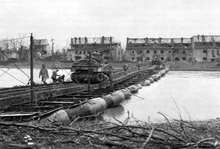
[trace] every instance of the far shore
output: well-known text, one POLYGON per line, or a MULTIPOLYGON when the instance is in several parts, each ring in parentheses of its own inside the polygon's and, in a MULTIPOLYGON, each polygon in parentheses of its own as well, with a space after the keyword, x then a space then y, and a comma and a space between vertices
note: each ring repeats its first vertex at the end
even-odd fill
POLYGON ((186 62, 167 62, 166 65, 169 66, 171 71, 220 71, 220 63, 216 62, 196 62, 192 63, 186 62))
MULTIPOLYGON (((171 71, 220 71, 220 63, 218 62, 193 62, 195 63, 189 62, 174 62, 168 61, 170 62, 165 62, 165 66, 170 68, 171 71)), ((53 62, 49 61, 47 62, 39 61, 35 61, 34 64, 34 69, 40 69, 43 63, 44 64, 45 64, 48 69, 71 69, 73 62, 53 62)), ((20 62, 18 63, 13 63, 1 64, 0 62, 0 68, 15 68, 30 69, 30 63, 28 62, 20 62)), ((114 68, 118 69, 122 69, 123 65, 123 64, 128 63, 130 67, 136 67, 136 64, 138 63, 132 62, 110 62, 110 63, 113 67, 114 68)), ((141 63, 146 66, 151 64, 149 62, 147 63, 143 63, 145 62, 141 63)))

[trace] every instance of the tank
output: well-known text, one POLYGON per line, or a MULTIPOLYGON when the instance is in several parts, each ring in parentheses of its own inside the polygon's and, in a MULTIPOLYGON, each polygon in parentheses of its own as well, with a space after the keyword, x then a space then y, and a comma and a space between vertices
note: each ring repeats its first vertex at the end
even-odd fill
MULTIPOLYGON (((101 83, 109 80, 110 75, 112 71, 112 67, 108 64, 102 64, 95 59, 96 58, 92 58, 91 60, 90 67, 90 83, 93 84, 101 83)), ((84 83, 88 83, 89 81, 89 60, 88 58, 86 59, 81 59, 73 63, 72 68, 71 80, 76 83, 80 84, 84 83)))
POLYGON ((153 56, 152 63, 152 65, 161 65, 162 62, 161 61, 159 57, 157 56, 153 56))

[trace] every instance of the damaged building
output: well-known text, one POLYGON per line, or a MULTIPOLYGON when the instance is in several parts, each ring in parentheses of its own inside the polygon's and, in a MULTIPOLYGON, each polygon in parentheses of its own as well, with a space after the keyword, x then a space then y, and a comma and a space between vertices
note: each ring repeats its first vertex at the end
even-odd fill
POLYGON ((127 42, 125 56, 126 60, 135 62, 138 61, 151 61, 155 56, 157 57, 162 61, 186 61, 207 62, 211 62, 220 61, 219 57, 220 53, 220 36, 218 35, 199 35, 189 38, 135 38, 127 38, 127 42))
POLYGON ((193 36, 193 42, 194 60, 198 62, 212 62, 219 61, 220 49, 220 36, 212 35, 201 35, 203 36, 198 35, 197 36, 193 36))
POLYGON ((88 56, 88 52, 91 51, 94 53, 96 53, 100 54, 102 58, 106 61, 112 61, 110 60, 117 61, 121 61, 122 59, 122 52, 121 43, 116 41, 113 37, 107 37, 101 36, 103 37, 79 37, 71 38, 71 42, 70 46, 71 48, 67 50, 67 57, 68 61, 75 61, 80 59, 85 58, 88 56))
POLYGON ((125 53, 126 60, 135 62, 138 61, 152 61, 153 57, 157 57, 162 61, 189 61, 192 57, 193 48, 192 47, 192 41, 191 43, 192 38, 127 38, 126 52, 125 53))

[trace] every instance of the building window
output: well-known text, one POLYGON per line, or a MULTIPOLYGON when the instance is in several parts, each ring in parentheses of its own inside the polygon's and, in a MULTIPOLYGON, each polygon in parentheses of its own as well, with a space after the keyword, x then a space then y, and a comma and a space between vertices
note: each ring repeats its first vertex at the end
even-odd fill
POLYGON ((183 57, 182 60, 186 61, 186 57, 183 57))
POLYGON ((148 57, 146 57, 146 60, 150 60, 150 58, 148 57))
POLYGON ((203 50, 203 53, 207 53, 207 50, 203 50))
POLYGON ((171 53, 171 51, 167 52, 170 53, 171 53))
POLYGON ((205 57, 203 57, 203 60, 207 60, 207 58, 205 57))
POLYGON ((184 54, 185 54, 185 51, 181 52, 184 54))
POLYGON ((138 52, 141 54, 142 54, 142 51, 138 52))
POLYGON ((161 53, 164 53, 164 50, 161 50, 161 53))
POLYGON ((150 53, 149 49, 148 51, 147 49, 146 53, 150 53))
POLYGON ((131 52, 134 53, 134 51, 131 52))
POLYGON ((155 55, 157 52, 155 49, 154 51, 155 55))
POLYGON ((217 55, 219 55, 219 50, 217 50, 217 55))
POLYGON ((86 54, 86 51, 82 52, 85 54, 86 54))
POLYGON ((214 55, 214 50, 212 50, 212 55, 214 55))
POLYGON ((81 54, 81 51, 79 51, 79 54, 81 54))
POLYGON ((175 61, 180 61, 180 58, 177 57, 176 56, 175 61))
POLYGON ((164 57, 161 57, 162 62, 164 59, 164 57))
POLYGON ((133 62, 134 61, 134 57, 132 57, 133 62))
POLYGON ((75 54, 78 54, 78 51, 75 51, 75 54))

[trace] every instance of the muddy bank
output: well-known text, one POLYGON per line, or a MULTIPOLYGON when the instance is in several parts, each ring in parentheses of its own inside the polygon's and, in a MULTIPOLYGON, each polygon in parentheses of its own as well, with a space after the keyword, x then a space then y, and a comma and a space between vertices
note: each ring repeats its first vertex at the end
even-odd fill
POLYGON ((157 149, 166 148, 170 149, 183 148, 219 148, 220 146, 219 139, 220 141, 219 123, 220 123, 219 119, 204 121, 185 121, 165 118, 167 122, 165 123, 157 123, 143 122, 136 120, 136 124, 129 124, 130 118, 123 122, 117 121, 117 123, 104 121, 100 116, 95 118, 72 119, 72 120, 69 124, 63 125, 56 123, 46 127, 27 123, 16 123, 0 122, 0 147, 5 148, 13 148, 48 149, 52 148, 56 149, 61 148, 89 148, 103 148, 107 149, 112 148, 151 148, 157 149))

